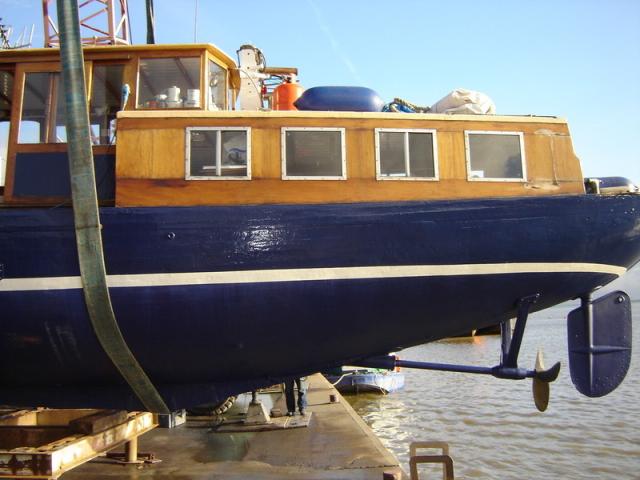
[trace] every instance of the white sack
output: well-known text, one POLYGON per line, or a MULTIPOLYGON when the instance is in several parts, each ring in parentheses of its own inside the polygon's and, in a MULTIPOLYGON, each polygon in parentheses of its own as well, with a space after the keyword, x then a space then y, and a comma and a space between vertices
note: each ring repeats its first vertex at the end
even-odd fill
POLYGON ((459 88, 454 90, 434 104, 431 108, 431 113, 464 114, 495 114, 495 105, 491 99, 484 93, 459 88))

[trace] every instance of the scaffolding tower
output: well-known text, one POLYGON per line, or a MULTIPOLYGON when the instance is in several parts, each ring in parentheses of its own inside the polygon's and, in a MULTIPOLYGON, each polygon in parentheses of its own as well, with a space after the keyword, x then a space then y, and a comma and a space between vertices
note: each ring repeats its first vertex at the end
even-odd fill
MULTIPOLYGON (((86 0, 79 4, 80 32, 83 45, 129 45, 131 37, 128 10, 127 0, 86 0)), ((60 36, 54 15, 58 17, 54 7, 56 3, 52 0, 42 0, 43 10, 44 32, 45 47, 60 47, 60 36)))

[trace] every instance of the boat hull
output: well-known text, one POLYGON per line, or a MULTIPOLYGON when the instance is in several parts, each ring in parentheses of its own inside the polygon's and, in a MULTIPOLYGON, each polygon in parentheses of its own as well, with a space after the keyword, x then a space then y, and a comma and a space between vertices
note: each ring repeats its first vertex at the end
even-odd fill
MULTIPOLYGON (((640 259, 640 196, 586 196, 575 196, 381 204, 157 208, 102 208, 101 215, 109 284, 114 310, 126 341, 171 408, 215 402, 227 396, 277 382, 286 377, 324 370, 367 356, 384 353, 495 324, 514 316, 517 299, 537 292, 542 295, 535 309, 542 309, 586 293, 613 280, 640 259)), ((0 363, 3 381, 0 404, 114 407, 132 409, 141 408, 102 350, 91 329, 83 299, 75 247, 72 215, 69 209, 5 209, 0 211, 0 251, 3 275, 0 285, 2 321, 0 363)))

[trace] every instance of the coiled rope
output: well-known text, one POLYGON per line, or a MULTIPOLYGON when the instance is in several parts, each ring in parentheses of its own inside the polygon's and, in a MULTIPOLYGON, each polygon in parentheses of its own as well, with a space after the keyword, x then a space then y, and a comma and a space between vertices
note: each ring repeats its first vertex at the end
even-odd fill
POLYGON ((431 108, 428 106, 425 107, 419 106, 400 98, 394 98, 394 100, 383 107, 382 111, 385 112, 413 113, 427 113, 431 111, 431 108))

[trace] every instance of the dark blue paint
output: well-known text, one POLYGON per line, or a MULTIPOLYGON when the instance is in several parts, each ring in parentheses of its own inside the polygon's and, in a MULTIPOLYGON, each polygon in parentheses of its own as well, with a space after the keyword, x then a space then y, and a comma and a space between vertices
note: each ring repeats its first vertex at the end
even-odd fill
MULTIPOLYGON (((40 152, 38 153, 17 153, 16 158, 13 195, 20 197, 61 197, 70 198, 70 178, 67 152, 40 152)), ((94 163, 98 198, 102 200, 113 200, 115 196, 115 155, 111 154, 94 155, 94 163)))
MULTIPOLYGON (((172 408, 208 402, 295 375, 312 372, 493 324, 515 315, 517 299, 540 292, 535 311, 583 294, 614 279, 613 275, 589 273, 523 274, 222 285, 122 288, 111 288, 114 309, 128 344, 172 408)), ((561 197, 377 204, 163 208, 105 208, 101 210, 108 273, 112 274, 391 265, 523 262, 592 262, 630 267, 640 259, 640 196, 568 196, 561 197)), ((100 348, 90 328, 80 290, 42 292, 0 293, 3 327, 0 331, 0 402, 66 406, 89 405, 129 408, 135 402, 100 348)), ((6 278, 78 275, 71 210, 62 209, 0 210, 0 258, 6 278)))
MULTIPOLYGON (((640 258, 638 251, 640 196, 564 196, 558 197, 377 204, 367 204, 144 208, 101 208, 106 260, 109 274, 240 270, 345 266, 561 261, 566 262, 591 262, 633 266, 640 258)), ((5 263, 5 276, 12 278, 43 276, 78 275, 72 214, 69 208, 0 211, 0 263, 5 263)))
POLYGON ((593 301, 583 298, 581 307, 569 313, 567 326, 569 358, 571 378, 578 391, 589 397, 601 397, 615 390, 623 382, 631 362, 632 319, 630 298, 625 292, 615 291, 593 301))

